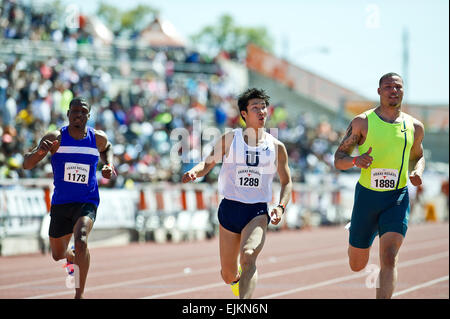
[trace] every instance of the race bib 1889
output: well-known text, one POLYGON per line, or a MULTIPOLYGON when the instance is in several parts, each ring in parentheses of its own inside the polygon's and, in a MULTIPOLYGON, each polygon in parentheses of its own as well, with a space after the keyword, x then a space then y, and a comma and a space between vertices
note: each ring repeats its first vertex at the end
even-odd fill
POLYGON ((261 178, 262 176, 259 168, 257 167, 240 166, 236 168, 236 171, 235 186, 239 187, 256 188, 260 188, 261 186, 261 178))
POLYGON ((77 183, 84 184, 88 184, 90 166, 86 164, 74 163, 67 162, 65 163, 64 176, 64 181, 67 182, 77 183))
POLYGON ((371 169, 371 187, 375 189, 390 190, 396 189, 395 188, 398 178, 398 170, 396 169, 372 168, 374 169, 371 169))

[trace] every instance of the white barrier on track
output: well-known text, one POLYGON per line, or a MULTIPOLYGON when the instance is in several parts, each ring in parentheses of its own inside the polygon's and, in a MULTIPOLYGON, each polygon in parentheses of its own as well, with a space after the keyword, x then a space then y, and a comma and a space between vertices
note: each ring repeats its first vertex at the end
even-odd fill
POLYGON ((214 225, 211 219, 213 210, 211 205, 215 202, 207 195, 211 194, 204 185, 172 185, 167 185, 146 186, 141 191, 140 206, 137 216, 137 229, 140 234, 141 239, 150 239, 159 242, 163 242, 169 239, 176 242, 181 240, 200 239, 210 236, 214 231, 214 225))
POLYGON ((110 189, 100 189, 100 203, 97 212, 97 217, 93 228, 102 229, 118 229, 122 228, 127 229, 135 229, 135 222, 136 210, 139 196, 139 192, 136 190, 110 189))
POLYGON ((28 189, 23 189, 9 188, 7 189, 0 189, 0 255, 2 255, 3 242, 5 238, 24 238, 31 239, 36 243, 37 241, 37 246, 41 252, 46 252, 48 243, 42 235, 48 216, 48 205, 45 200, 47 192, 40 188, 28 189))
MULTIPOLYGON (((110 189, 100 188, 100 204, 97 211, 97 217, 93 230, 126 229, 134 232, 138 240, 144 241, 151 240, 162 242, 169 240, 174 241, 209 238, 215 235, 218 230, 217 210, 220 200, 217 190, 217 186, 203 183, 181 184, 158 183, 140 185, 131 190, 121 189, 110 189)), ((285 214, 279 225, 269 224, 269 230, 298 229, 308 225, 313 226, 323 224, 343 223, 348 219, 352 204, 352 190, 339 189, 338 185, 334 185, 311 187, 301 184, 294 184, 291 201, 287 206, 285 214)), ((48 190, 44 192, 45 186, 39 186, 35 188, 0 189, 0 237, 31 234, 48 241, 48 232, 49 216, 48 212, 50 194, 48 190)), ((269 212, 279 202, 280 184, 274 183, 272 200, 269 204, 269 212)))
POLYGON ((45 194, 43 189, 29 189, 25 190, 9 189, 4 190, 0 190, 1 213, 0 217, 2 221, 0 224, 3 229, 3 233, 8 236, 21 235, 37 235, 40 231, 42 219, 48 212, 45 200, 45 194))

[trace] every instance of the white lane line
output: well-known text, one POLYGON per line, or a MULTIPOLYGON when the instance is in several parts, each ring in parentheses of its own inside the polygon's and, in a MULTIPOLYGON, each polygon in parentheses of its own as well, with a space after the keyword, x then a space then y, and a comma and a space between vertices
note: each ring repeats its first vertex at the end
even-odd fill
MULTIPOLYGON (((276 293, 260 297, 259 299, 267 299, 274 298, 287 295, 298 292, 316 288, 321 287, 339 282, 350 280, 361 277, 367 277, 369 273, 360 272, 360 273, 352 275, 340 277, 335 278, 310 285, 305 286, 276 293)), ((444 252, 406 261, 398 264, 399 268, 407 267, 436 260, 449 256, 448 250, 447 252, 444 252)))
MULTIPOLYGON (((173 279, 187 276, 181 271, 166 275, 146 278, 142 278, 134 280, 124 281, 108 284, 85 289, 85 292, 114 288, 123 286, 155 281, 166 279, 173 279)), ((267 273, 260 276, 261 279, 284 275, 286 274, 321 268, 347 262, 347 258, 337 260, 331 260, 303 266, 295 267, 283 270, 267 273)), ((413 246, 405 247, 404 251, 422 249, 425 247, 431 247, 439 245, 442 241, 431 240, 431 241, 419 244, 413 246)), ((25 299, 35 299, 52 297, 65 295, 73 293, 72 289, 29 297, 25 299)), ((326 248, 320 252, 316 251, 312 251, 307 254, 301 254, 300 257, 305 257, 308 255, 320 255, 332 252, 336 252, 336 248, 326 248)), ((199 269, 189 274, 190 275, 199 275, 217 271, 218 267, 211 267, 209 268, 199 269)), ((224 285, 223 281, 218 283, 210 284, 189 288, 189 291, 194 291, 206 289, 211 285, 214 287, 224 285)), ((183 292, 176 291, 165 293, 164 296, 175 295, 183 292)), ((290 255, 278 258, 278 260, 285 259, 292 259, 293 257, 291 253, 290 255)), ((153 298, 153 295, 142 298, 153 298)), ((270 262, 271 258, 264 259, 270 262)))
MULTIPOLYGON (((118 269, 114 269, 109 271, 94 272, 90 273, 88 278, 96 278, 104 276, 110 276, 128 273, 132 273, 143 270, 156 269, 173 266, 179 266, 181 261, 171 261, 169 262, 165 262, 148 265, 118 269)), ((281 256, 274 257, 274 256, 267 257, 259 261, 261 264, 287 261, 301 259, 308 257, 320 256, 331 253, 336 253, 337 251, 335 247, 330 248, 324 248, 319 250, 302 253, 297 253, 281 256)), ((56 275, 56 277, 39 280, 23 282, 15 284, 4 285, 0 285, 0 290, 5 289, 12 289, 24 287, 29 287, 33 285, 46 284, 60 282, 62 277, 56 275)), ((443 243, 448 243, 448 240, 432 240, 415 245, 406 247, 405 247, 403 251, 415 250, 419 249, 436 247, 441 245, 443 243)), ((188 267, 192 265, 210 261, 212 257, 203 257, 186 261, 184 266, 188 267)))
POLYGON ((447 275, 442 277, 417 285, 401 291, 399 291, 393 294, 393 297, 396 297, 413 291, 427 287, 431 286, 440 282, 447 281, 449 280, 449 275, 447 275))
MULTIPOLYGON (((296 273, 308 270, 312 270, 340 264, 344 264, 347 262, 347 258, 334 260, 316 263, 304 266, 296 267, 264 274, 260 276, 260 279, 264 279, 288 274, 292 273, 296 273)), ((267 299, 293 293, 300 291, 312 289, 328 285, 361 277, 368 276, 368 274, 363 272, 364 273, 359 273, 342 277, 333 278, 333 279, 294 289, 262 297, 258 299, 267 299)), ((150 299, 166 297, 181 294, 187 292, 197 291, 223 285, 225 284, 221 282, 219 283, 204 285, 165 293, 152 295, 140 298, 141 299, 150 299)), ((405 267, 435 260, 448 256, 448 252, 444 252, 416 259, 411 260, 398 265, 405 267)))
MULTIPOLYGON (((165 268, 172 266, 180 266, 180 262, 179 260, 173 261, 141 266, 136 267, 122 268, 109 271, 95 272, 90 273, 88 278, 96 278, 98 277, 115 275, 127 273, 134 273, 138 271, 154 269, 165 268)), ((302 259, 306 257, 311 257, 324 255, 332 253, 336 253, 336 247, 326 248, 319 250, 306 252, 302 254, 294 253, 290 253, 284 256, 275 256, 267 257, 261 260, 261 263, 267 262, 268 263, 280 262, 298 259, 302 259)), ((53 282, 61 282, 61 277, 57 277, 44 279, 42 280, 38 280, 6 285, 0 285, 0 290, 5 289, 10 289, 23 287, 27 287, 38 284, 47 284, 53 282)), ((205 257, 182 261, 186 268, 193 265, 211 261, 211 256, 205 257)))
MULTIPOLYGON (((123 281, 115 283, 108 284, 96 286, 91 288, 85 289, 85 292, 89 292, 98 290, 116 288, 122 286, 132 285, 146 283, 154 281, 166 280, 189 276, 179 271, 172 274, 162 275, 146 278, 141 278, 133 280, 123 281)), ((36 299, 52 297, 65 295, 74 293, 73 289, 66 289, 68 290, 58 292, 39 295, 26 298, 24 299, 36 299)), ((205 268, 198 271, 192 272, 188 275, 190 276, 195 275, 208 273, 217 272, 217 267, 212 267, 208 268, 205 268)))
MULTIPOLYGON (((180 261, 178 260, 176 261, 172 261, 141 266, 125 268, 114 269, 109 271, 96 271, 89 273, 88 278, 95 278, 105 276, 110 276, 122 274, 127 273, 133 273, 138 271, 171 267, 180 265, 180 261)), ((17 284, 1 285, 0 290, 5 289, 10 289, 24 287, 28 287, 32 285, 40 284, 44 283, 47 284, 53 282, 63 282, 60 280, 65 280, 65 270, 62 267, 63 263, 57 263, 56 267, 61 266, 61 273, 57 273, 59 275, 52 278, 47 278, 42 280, 38 280, 18 283, 17 284), (64 277, 63 279, 60 278, 64 277)), ((186 264, 189 265, 198 264, 211 261, 211 257, 204 257, 193 260, 189 260, 186 264)))
MULTIPOLYGON (((218 272, 218 266, 195 270, 187 274, 181 271, 161 276, 162 275, 146 278, 141 278, 133 280, 119 282, 103 285, 96 286, 91 288, 86 288, 84 292, 97 291, 95 290, 107 289, 148 282, 172 279, 190 276, 200 275, 209 273, 218 272)), ((275 271, 276 275, 281 275, 294 272, 324 267, 336 264, 336 261, 332 261, 322 262, 315 264, 308 265, 282 271, 275 271)), ((34 296, 25 299, 35 299, 59 296, 73 293, 72 289, 68 290, 34 296)), ((193 289, 192 291, 200 290, 208 288, 212 284, 208 284, 203 286, 190 288, 189 290, 193 289)), ((212 287, 224 285, 223 281, 218 283, 214 283, 212 287)), ((341 263, 347 260, 346 258, 338 261, 341 263)), ((329 248, 323 251, 331 252, 329 248)), ((169 296, 175 293, 173 292, 168 293, 169 296)), ((269 273, 264 276, 269 276, 273 273, 269 273)), ((266 259, 270 262, 270 257, 266 259)), ((175 294, 179 294, 178 289, 175 294)), ((286 257, 292 257, 290 255, 286 257)))
POLYGON ((145 297, 139 298, 140 299, 151 299, 162 298, 174 295, 202 290, 206 289, 219 287, 225 285, 224 282, 216 282, 218 283, 209 284, 181 290, 177 290, 176 292, 170 292, 159 294, 157 294, 145 297))
MULTIPOLYGON (((51 264, 43 264, 38 266, 34 266, 30 268, 18 269, 18 267, 14 267, 9 269, 6 267, 2 268, 3 265, 0 265, 0 282, 2 278, 22 277, 24 273, 28 272, 29 273, 31 272, 37 276, 41 277, 41 275, 51 274, 55 272, 50 268, 54 266, 51 264)), ((151 263, 153 266, 154 262, 153 257, 136 259, 139 257, 132 258, 134 259, 139 260, 139 264, 146 264, 151 263)), ((411 241, 403 243, 405 245, 413 245, 420 241, 411 241)), ((103 267, 105 263, 101 261, 98 261, 97 264, 103 267)), ((303 252, 290 251, 289 253, 294 254, 303 253, 303 252)), ((435 241, 440 239, 437 238, 435 239, 426 239, 430 242, 435 241)), ((134 256, 124 256, 126 260, 134 256)), ((120 259, 116 264, 120 264, 123 259, 120 259)), ((109 276, 108 271, 102 272, 109 276)), ((197 258, 203 258, 205 257, 199 256, 194 257, 197 258)), ((35 283, 40 283, 40 280, 35 283)), ((3 286, 0 285, 1 290, 3 286)), ((134 269, 132 268, 126 268, 129 269, 134 269)), ((447 242, 448 244, 448 237, 447 242)), ((373 244, 376 245, 376 243, 373 244)), ((32 282, 29 283, 32 284, 32 282)))
MULTIPOLYGON (((322 262, 311 264, 305 266, 301 266, 273 272, 267 273, 259 276, 260 279, 268 278, 272 277, 285 275, 287 274, 311 270, 323 268, 335 265, 344 264, 347 260, 347 258, 344 259, 334 260, 322 262)), ((225 286, 224 282, 219 282, 217 283, 204 285, 180 290, 173 291, 161 294, 157 294, 144 297, 138 299, 152 299, 165 297, 180 294, 187 292, 190 292, 202 290, 214 287, 225 286)))
MULTIPOLYGON (((164 268, 172 266, 180 266, 181 261, 177 260, 178 261, 173 261, 135 267, 124 268, 108 271, 94 272, 90 273, 88 278, 96 278, 98 277, 115 275, 127 273, 134 273, 137 271, 164 268)), ((301 253, 294 253, 290 252, 288 255, 272 256, 261 259, 261 264, 268 263, 279 263, 285 261, 301 259, 308 257, 311 257, 325 255, 332 253, 338 253, 335 247, 330 248, 325 248, 318 250, 301 253)), ((4 285, 0 285, 0 290, 24 287, 28 287, 35 284, 38 284, 54 282, 61 282, 60 276, 55 278, 49 278, 41 280, 31 281, 14 284, 4 285)), ((193 265, 211 261, 211 256, 207 257, 197 258, 183 261, 184 267, 189 267, 193 265)), ((433 245, 439 245, 435 241, 433 245)))

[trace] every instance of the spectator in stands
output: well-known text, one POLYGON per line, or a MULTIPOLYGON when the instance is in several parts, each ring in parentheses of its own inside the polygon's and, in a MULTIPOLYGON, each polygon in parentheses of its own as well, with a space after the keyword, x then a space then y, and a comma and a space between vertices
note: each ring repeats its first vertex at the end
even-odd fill
MULTIPOLYGON (((89 124, 103 130, 115 145, 124 149, 125 145, 134 144, 133 161, 126 160, 131 153, 115 151, 118 168, 124 172, 117 180, 100 182, 101 186, 124 187, 130 179, 141 182, 166 180, 179 181, 181 177, 180 167, 169 165, 170 132, 173 128, 192 126, 194 120, 202 120, 202 126, 215 125, 223 130, 227 127, 235 128, 242 125, 236 105, 235 94, 225 74, 184 73, 175 71, 175 62, 204 63, 197 53, 184 50, 159 50, 150 48, 141 52, 135 52, 136 57, 148 61, 154 68, 156 72, 138 74, 128 87, 119 86, 115 79, 121 77, 119 68, 111 68, 99 61, 94 65, 92 61, 79 54, 73 61, 57 54, 38 61, 15 55, 10 59, 0 62, 0 116, 3 121, 0 125, 4 128, 9 125, 17 128, 17 135, 12 137, 15 147, 11 155, 19 165, 0 164, 9 172, 6 176, 34 177, 47 177, 49 172, 41 162, 33 170, 25 171, 21 168, 23 152, 37 143, 40 136, 65 124, 68 106, 73 97, 79 95, 87 97, 93 107, 89 124), (135 173, 137 166, 145 168, 146 174, 135 173), (151 161, 143 160, 150 157, 151 161)), ((76 53, 79 43, 92 42, 87 31, 58 26, 58 20, 51 8, 42 8, 37 12, 32 6, 13 1, 3 0, 0 15, 0 25, 5 28, 0 37, 40 41, 45 39, 66 44, 76 53)), ((281 105, 271 111, 269 127, 279 127, 280 138, 285 144, 289 155, 293 154, 297 158, 292 163, 295 172, 303 172, 293 174, 293 181, 304 181, 304 172, 313 171, 327 172, 331 168, 321 161, 329 159, 330 149, 338 144, 316 135, 313 128, 314 123, 305 123, 300 126, 288 120, 281 105), (324 150, 325 154, 316 154, 313 150, 324 150)), ((120 53, 130 57, 129 51, 121 49, 120 53)))

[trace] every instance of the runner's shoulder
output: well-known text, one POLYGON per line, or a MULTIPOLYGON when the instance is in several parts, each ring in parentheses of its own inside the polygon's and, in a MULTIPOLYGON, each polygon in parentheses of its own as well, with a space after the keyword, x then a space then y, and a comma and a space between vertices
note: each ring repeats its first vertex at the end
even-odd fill
POLYGON ((276 137, 269 133, 266 133, 270 135, 273 141, 274 145, 277 149, 286 149, 286 148, 283 142, 281 141, 276 137))
POLYGON ((356 115, 351 121, 349 126, 351 126, 352 132, 354 135, 355 133, 359 134, 367 131, 368 127, 368 119, 366 114, 364 113, 363 113, 356 115))
POLYGON ((93 129, 94 131, 94 133, 96 138, 98 137, 107 139, 107 137, 106 133, 102 130, 93 129))
POLYGON ((54 131, 47 132, 42 138, 42 140, 51 140, 49 141, 59 140, 61 136, 61 131, 59 130, 52 130, 54 131))

